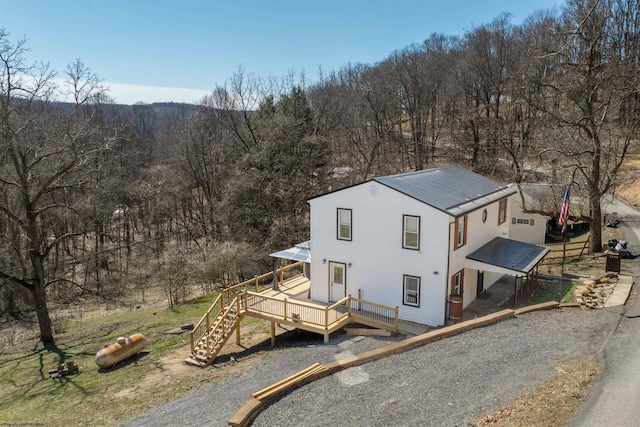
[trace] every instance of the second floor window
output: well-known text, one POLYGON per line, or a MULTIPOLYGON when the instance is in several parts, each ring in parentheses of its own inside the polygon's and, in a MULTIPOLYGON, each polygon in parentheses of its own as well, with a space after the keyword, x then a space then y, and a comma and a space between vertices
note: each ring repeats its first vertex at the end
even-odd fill
POLYGON ((467 215, 456 219, 455 228, 455 239, 454 250, 458 249, 466 244, 467 236, 467 215))
POLYGON ((403 248, 410 249, 414 249, 419 250, 420 236, 420 217, 415 216, 403 215, 403 248))
POLYGON ((506 221, 507 213, 507 200, 506 198, 499 201, 498 222, 498 226, 506 221))
POLYGON ((337 237, 339 240, 343 240, 352 241, 352 209, 346 209, 338 208, 337 215, 337 237))

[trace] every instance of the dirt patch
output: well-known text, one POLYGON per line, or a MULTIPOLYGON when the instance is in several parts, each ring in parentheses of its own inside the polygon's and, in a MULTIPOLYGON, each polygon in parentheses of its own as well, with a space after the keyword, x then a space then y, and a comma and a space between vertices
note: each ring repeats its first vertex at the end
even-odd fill
MULTIPOLYGON (((171 351, 152 361, 152 365, 143 377, 132 387, 120 390, 114 396, 121 399, 131 399, 142 393, 148 393, 148 390, 166 390, 188 384, 196 385, 211 384, 242 372, 258 361, 265 354, 258 351, 257 347, 264 348, 260 344, 271 338, 269 334, 254 331, 261 326, 243 326, 243 332, 250 336, 242 339, 242 345, 239 346, 233 343, 227 343, 219 355, 216 363, 209 367, 201 368, 186 364, 184 361, 190 352, 189 344, 171 351)), ((281 334, 287 330, 279 330, 281 334)))
POLYGON ((616 190, 616 195, 626 201, 627 203, 636 208, 640 207, 640 177, 638 173, 640 170, 640 154, 634 154, 628 156, 623 165, 620 173, 621 183, 616 190))
POLYGON ((556 375, 532 393, 521 398, 494 413, 472 423, 474 427, 500 426, 505 427, 548 427, 563 426, 569 419, 582 400, 586 396, 598 373, 598 363, 594 360, 576 360, 564 364, 556 368, 556 375))

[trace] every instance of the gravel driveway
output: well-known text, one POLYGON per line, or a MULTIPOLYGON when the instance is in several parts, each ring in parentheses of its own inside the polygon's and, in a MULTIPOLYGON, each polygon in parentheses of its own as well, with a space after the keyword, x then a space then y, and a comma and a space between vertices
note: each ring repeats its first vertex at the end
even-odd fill
MULTIPOLYGON (((619 321, 619 315, 603 310, 572 309, 530 313, 483 328, 474 330, 403 353, 391 356, 326 377, 292 392, 270 406, 256 418, 253 426, 319 426, 340 424, 354 426, 410 426, 421 425, 444 426, 466 426, 472 419, 486 415, 520 395, 533 389, 552 376, 557 365, 567 360, 597 357, 604 342, 619 321)), ((203 426, 226 426, 231 416, 251 398, 252 393, 278 381, 316 362, 325 363, 377 348, 398 338, 349 337, 341 336, 324 345, 321 339, 311 342, 298 342, 293 346, 274 350, 251 369, 229 380, 203 388, 152 410, 123 424, 129 426, 159 426, 180 425, 203 426)))

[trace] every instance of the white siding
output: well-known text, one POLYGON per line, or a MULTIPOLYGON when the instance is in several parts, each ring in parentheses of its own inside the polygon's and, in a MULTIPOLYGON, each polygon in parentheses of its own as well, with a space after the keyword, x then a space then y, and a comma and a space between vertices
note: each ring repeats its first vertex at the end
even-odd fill
POLYGON ((509 238, 511 239, 533 244, 545 244, 547 217, 546 217, 539 214, 523 213, 519 199, 517 195, 511 197, 509 203, 512 205, 510 214, 508 218, 509 226, 509 238), (514 224, 514 219, 533 219, 533 225, 527 224, 514 224))
MULTIPOLYGON (((509 213, 511 202, 510 200, 507 205, 507 220, 502 224, 498 225, 498 217, 499 201, 485 207, 469 213, 467 219, 468 223, 467 228, 467 244, 454 251, 453 238, 449 246, 450 258, 450 266, 447 280, 450 281, 451 276, 462 270, 466 256, 479 248, 496 237, 502 237, 506 238, 508 235, 509 213), (484 208, 487 210, 487 218, 485 222, 482 221, 484 208)), ((476 299, 477 287, 477 270, 465 269, 464 276, 463 309, 476 299)), ((487 289, 501 277, 501 275, 489 274, 485 271, 484 282, 484 288, 487 289)), ((451 230, 455 229, 455 220, 451 217, 451 230)))
POLYGON ((341 262, 351 266, 346 269, 347 295, 357 296, 360 289, 362 299, 399 308, 399 315, 401 319, 437 326, 444 324, 447 295, 447 246, 450 230, 448 215, 432 208, 425 204, 375 182, 369 182, 311 200, 311 298, 320 301, 329 301, 328 274, 329 262, 341 262), (402 249, 403 215, 420 216, 420 250, 402 249), (403 278, 404 274, 421 277, 420 307, 403 305, 403 278), (352 208, 352 241, 339 241, 336 234, 337 208, 352 208))

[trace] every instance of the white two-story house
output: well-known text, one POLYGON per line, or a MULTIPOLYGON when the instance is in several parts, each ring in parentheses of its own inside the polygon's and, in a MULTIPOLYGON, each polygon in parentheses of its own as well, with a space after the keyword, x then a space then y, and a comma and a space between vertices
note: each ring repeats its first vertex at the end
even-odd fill
POLYGON ((445 325, 450 297, 455 296, 466 306, 504 275, 527 276, 545 256, 548 250, 531 244, 509 240, 509 197, 516 192, 514 187, 503 185, 456 165, 378 178, 310 199, 311 223, 311 300, 333 303, 348 295, 359 296, 365 300, 399 308, 399 319, 435 326, 445 325))

